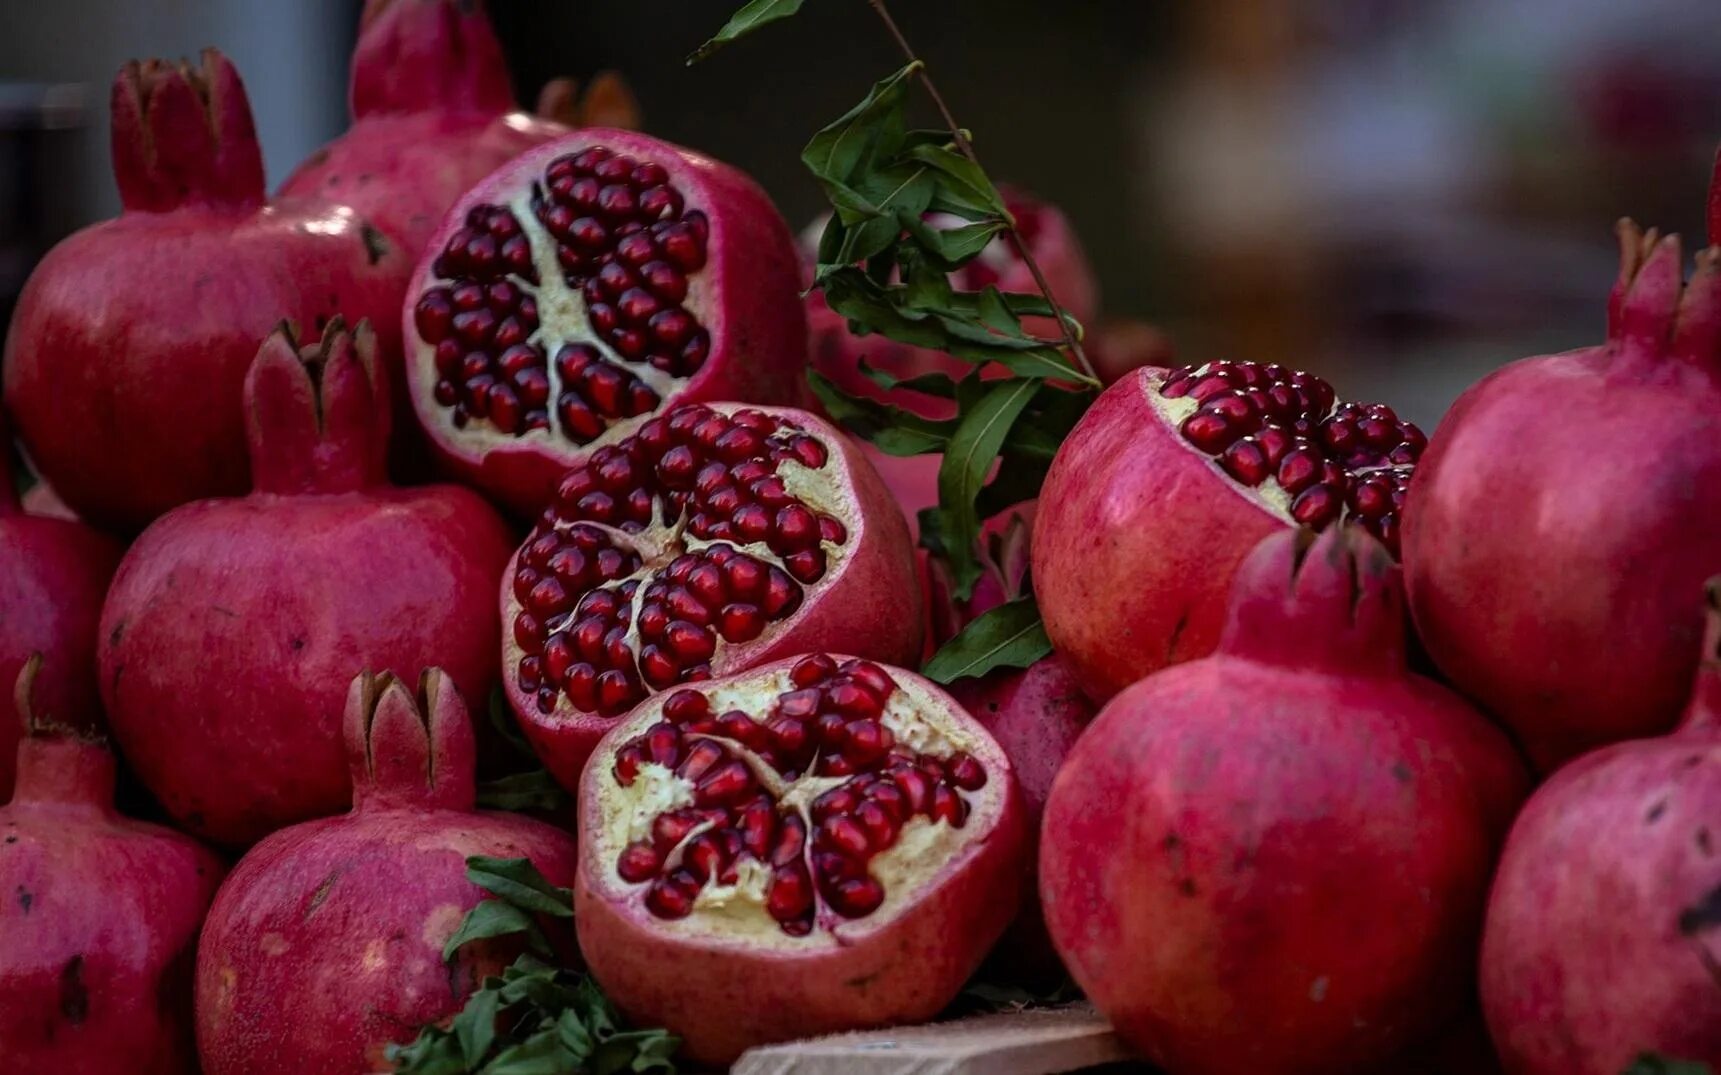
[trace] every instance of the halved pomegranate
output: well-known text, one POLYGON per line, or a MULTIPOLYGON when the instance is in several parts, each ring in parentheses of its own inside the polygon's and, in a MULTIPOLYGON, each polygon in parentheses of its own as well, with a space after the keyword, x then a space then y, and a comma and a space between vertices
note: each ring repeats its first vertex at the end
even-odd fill
POLYGON ((1331 385, 1316 376, 1274 364, 1216 362, 1170 370, 1147 368, 1132 372, 1104 391, 1060 448, 1041 490, 1032 543, 1035 589, 1049 636, 1098 702, 1168 664, 1207 655, 1218 641, 1229 583, 1243 557, 1269 533, 1301 525, 1320 531, 1343 517, 1357 523, 1397 554, 1401 509, 1410 475, 1427 442, 1421 430, 1383 404, 1337 403, 1331 385))
POLYGON ((548 769, 572 789, 592 748, 619 716, 651 692, 819 648, 840 647, 871 659, 908 664, 919 655, 924 625, 908 529, 880 480, 851 441, 817 417, 797 410, 690 404, 651 419, 565 475, 553 500, 503 576, 504 675, 510 701, 548 769))
POLYGON ((536 513, 549 498, 562 471, 599 447, 619 441, 673 402, 735 399, 787 404, 800 399, 807 344, 792 237, 766 195, 744 174, 696 153, 631 132, 591 128, 542 145, 503 166, 458 200, 420 261, 405 311, 409 387, 418 418, 447 466, 523 513, 536 513))
POLYGON ((660 695, 634 711, 603 740, 587 768, 580 795, 576 921, 582 952, 608 996, 631 1017, 681 1034, 690 1060, 723 1065, 752 1045, 810 1035, 929 1018, 949 1002, 1015 913, 1027 833, 1011 764, 991 737, 944 692, 916 674, 854 658, 817 653, 781 661, 736 676, 660 695))

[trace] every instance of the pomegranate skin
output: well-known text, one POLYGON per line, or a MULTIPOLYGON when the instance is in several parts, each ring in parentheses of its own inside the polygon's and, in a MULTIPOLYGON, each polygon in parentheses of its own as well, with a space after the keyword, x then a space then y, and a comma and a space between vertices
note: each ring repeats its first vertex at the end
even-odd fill
POLYGON ((351 801, 338 730, 345 685, 354 670, 442 666, 471 699, 486 699, 496 680, 497 623, 493 594, 512 539, 499 516, 473 492, 451 486, 391 487, 383 478, 388 406, 370 332, 363 324, 350 336, 339 321, 301 356, 290 334, 276 333, 260 349, 245 390, 257 491, 245 498, 196 502, 170 512, 144 532, 122 561, 103 611, 97 647, 102 696, 127 760, 180 824, 225 845, 245 845, 286 824, 338 812, 351 801), (321 367, 319 388, 306 367, 321 367))
POLYGON ((261 157, 242 83, 229 60, 209 49, 196 69, 156 61, 128 64, 117 76, 113 93, 113 150, 124 213, 72 235, 50 251, 25 284, 6 341, 3 398, 37 467, 79 516, 103 528, 133 533, 171 507, 199 498, 241 494, 247 489, 241 387, 257 342, 284 318, 319 327, 337 314, 376 321, 385 355, 398 355, 397 312, 411 263, 394 241, 345 207, 305 200, 265 203, 261 157))
MULTIPOLYGON (((473 422, 463 429, 449 406, 437 400, 436 348, 418 331, 417 302, 442 279, 436 270, 444 250, 479 206, 506 204, 522 194, 556 160, 598 147, 661 167, 689 210, 704 212, 709 228, 702 266, 687 273, 695 284, 686 296, 691 312, 710 337, 709 352, 696 371, 665 383, 655 414, 681 403, 730 400, 764 404, 793 404, 804 398, 807 333, 793 239, 772 202, 748 175, 698 152, 626 130, 589 127, 535 147, 490 174, 456 201, 424 252, 409 288, 401 323, 408 353, 407 382, 419 423, 449 473, 478 488, 523 517, 533 518, 548 502, 565 470, 638 426, 633 418, 607 423, 598 438, 578 444, 559 425, 513 437, 473 422)), ((544 302, 543 318, 556 318, 560 338, 589 342, 598 338, 578 293, 544 302)))
MULTIPOLYGON (((38 676, 34 688, 38 707, 69 727, 92 728, 100 725, 95 666, 96 629, 102 602, 123 548, 116 540, 80 523, 24 513, 0 462, 0 683, 15 683, 31 654, 42 653, 46 671, 38 676)), ((10 795, 19 729, 15 721, 0 725, 0 799, 10 795)), ((0 417, 0 460, 7 446, 4 420, 0 417)))
POLYGON ((353 122, 349 130, 314 153, 283 182, 279 194, 318 197, 351 207, 400 240, 409 257, 417 259, 452 203, 477 181, 528 148, 568 133, 569 128, 557 122, 515 110, 506 62, 483 5, 469 0, 372 0, 366 6, 351 69, 350 100, 353 122))
POLYGON ((1362 1071, 1437 1029, 1457 1012, 1468 992, 1493 856, 1525 787, 1525 773, 1507 740, 1453 692, 1406 672, 1399 572, 1383 548, 1361 533, 1334 527, 1310 543, 1305 532, 1266 539, 1238 571, 1229 618, 1216 654, 1151 675, 1111 701, 1076 744, 1053 785, 1043 824, 1039 884, 1052 937, 1077 982, 1124 1037, 1165 1068, 1186 1075, 1362 1071))
MULTIPOLYGON (((655 917, 605 856, 616 849, 606 830, 605 797, 613 785, 606 771, 626 742, 660 717, 664 694, 645 702, 598 745, 582 781, 579 806, 581 857, 575 885, 575 922, 584 959, 608 996, 639 1025, 664 1025, 683 1039, 682 1057, 698 1065, 723 1068, 752 1046, 853 1029, 925 1021, 949 1005, 1014 914, 1027 837, 1024 814, 1009 760, 978 728, 974 752, 1003 794, 986 808, 986 835, 951 850, 943 861, 919 860, 938 875, 915 890, 907 907, 887 902, 869 917, 819 921, 810 937, 786 937, 769 921, 756 932, 741 910, 734 914, 732 936, 712 928, 684 930, 699 918, 668 920, 655 917)), ((786 673, 804 658, 793 658, 691 688, 726 691, 724 705, 736 704, 738 686, 786 673)), ((968 717, 935 684, 902 669, 887 668, 887 674, 966 725, 968 717)), ((907 883, 914 866, 899 863, 894 883, 907 883)))
POLYGON ((358 1075, 387 1069, 386 1046, 411 1041, 423 1025, 452 1017, 485 975, 499 974, 519 949, 507 940, 464 945, 451 965, 443 961, 443 948, 465 915, 486 894, 464 875, 467 856, 526 857, 552 884, 567 886, 575 870, 573 837, 543 823, 513 814, 474 811, 474 739, 466 708, 450 678, 433 668, 419 682, 418 693, 391 675, 360 675, 353 683, 343 721, 355 792, 352 812, 279 830, 247 853, 221 888, 202 931, 196 978, 197 1041, 205 1075, 358 1075))
POLYGON ((1616 1075, 1643 1052, 1721 1066, 1721 998, 1716 971, 1721 955, 1721 758, 1721 589, 1709 582, 1709 627, 1695 686, 1679 727, 1671 735, 1619 743, 1584 756, 1563 767, 1536 791, 1511 829, 1491 896, 1481 952, 1481 986, 1485 1017, 1508 1070, 1516 1075, 1616 1075))
POLYGON ((67 728, 33 721, 22 701, 34 666, 18 677, 25 736, 17 748, 18 788, 0 811, 0 884, 8 897, 0 902, 0 1052, 12 1072, 63 1075, 108 1075, 122 1071, 148 1075, 195 1075, 190 998, 191 974, 199 925, 225 870, 219 859, 192 839, 162 827, 125 818, 114 809, 115 760, 103 745, 67 728))
POLYGON ((1509 726, 1544 773, 1583 752, 1622 739, 1666 732, 1678 717, 1699 650, 1702 583, 1721 568, 1721 504, 1706 491, 1721 481, 1716 415, 1721 412, 1721 253, 1706 250, 1682 295, 1680 244, 1621 222, 1622 274, 1610 301, 1609 338, 1603 346, 1512 363, 1468 389, 1442 421, 1411 489, 1404 539, 1410 607, 1431 659, 1449 680, 1509 726))

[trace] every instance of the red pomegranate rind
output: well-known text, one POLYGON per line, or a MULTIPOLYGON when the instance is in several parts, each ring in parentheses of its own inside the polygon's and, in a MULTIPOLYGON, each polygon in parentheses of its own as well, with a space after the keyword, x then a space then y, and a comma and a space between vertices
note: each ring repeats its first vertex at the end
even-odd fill
POLYGON ((504 166, 456 203, 419 265, 404 315, 411 394, 420 421, 450 467, 524 513, 536 512, 549 497, 562 471, 597 448, 617 442, 671 403, 730 399, 783 404, 800 399, 807 341, 792 240, 774 208, 750 178, 709 158, 635 133, 594 127, 538 147, 504 166))
POLYGON ((1043 487, 1032 540, 1036 592, 1053 644, 1070 659, 1095 699, 1101 701, 1158 668, 1209 653, 1217 641, 1231 575, 1249 550, 1268 534, 1294 524, 1320 529, 1341 518, 1356 521, 1394 551, 1408 478, 1426 438, 1383 405, 1337 404, 1326 381, 1273 364, 1210 363, 1197 367, 1136 370, 1105 390, 1061 446, 1043 487))
POLYGON ((656 695, 604 738, 587 767, 580 792, 580 867, 574 891, 581 950, 608 996, 635 1018, 682 1034, 689 1058, 722 1065, 752 1045, 851 1028, 925 1019, 948 1003, 1014 914, 1026 832, 1012 767, 992 738, 941 690, 915 674, 849 657, 821 653, 782 660, 733 677, 656 695))
POLYGON ((799 410, 693 404, 646 422, 632 437, 599 450, 563 478, 555 499, 506 571, 502 586, 504 679, 510 701, 549 770, 572 789, 588 753, 615 720, 649 693, 692 680, 727 674, 795 652, 839 646, 888 663, 909 663, 921 652, 922 622, 910 537, 887 492, 855 446, 825 422, 799 410))

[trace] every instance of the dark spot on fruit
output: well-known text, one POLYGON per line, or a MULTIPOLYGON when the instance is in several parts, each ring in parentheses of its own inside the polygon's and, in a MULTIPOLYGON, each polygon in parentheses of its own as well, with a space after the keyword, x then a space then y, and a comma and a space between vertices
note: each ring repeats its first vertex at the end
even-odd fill
POLYGON ((1402 762, 1396 762, 1392 767, 1391 771, 1393 776, 1400 782, 1406 784, 1410 783, 1413 778, 1413 773, 1409 766, 1402 762))
POLYGON ((324 902, 338 879, 342 871, 338 869, 329 874, 319 885, 313 894, 303 915, 301 920, 308 920, 324 902))
POLYGON ((367 222, 362 225, 360 231, 361 238, 364 244, 371 265, 375 265, 388 253, 389 244, 385 236, 373 226, 367 222))
POLYGON ((226 607, 217 605, 212 605, 211 610, 219 614, 232 618, 238 618, 239 614, 235 611, 226 607))
POLYGON ((1197 886, 1192 878, 1186 877, 1179 880, 1177 884, 1178 890, 1181 894, 1187 897, 1194 897, 1197 893, 1197 886))
POLYGON ((82 980, 82 955, 76 955, 62 967, 59 983, 59 1008, 66 1020, 74 1026, 81 1024, 88 1015, 89 1005, 88 989, 82 980))
POLYGON ((111 646, 117 647, 121 640, 124 631, 128 622, 127 618, 122 617, 114 626, 110 632, 108 643, 111 646))
POLYGON ((1176 833, 1172 832, 1167 834, 1162 841, 1162 848, 1168 852, 1176 851, 1180 847, 1182 842, 1180 837, 1176 833))
POLYGON ((1691 755, 1683 760, 1682 767, 1687 769, 1697 767, 1702 761, 1702 755, 1691 755))
POLYGON ((24 885, 19 885, 17 889, 17 898, 22 912, 27 915, 30 913, 34 900, 34 895, 24 885))
POLYGON ((1663 799, 1654 804, 1647 813, 1645 817, 1645 823, 1647 824, 1656 822, 1665 814, 1667 806, 1667 801, 1663 799))
MULTIPOLYGON (((316 151, 307 159, 302 167, 307 166, 314 167, 322 165, 329 158, 329 150, 325 147, 316 151)), ((340 177, 337 175, 330 178, 330 183, 338 183, 340 177)))
POLYGON ((296 652, 303 650, 307 643, 305 638, 301 636, 294 636, 289 643, 292 650, 296 652))
POLYGON ((5 839, 4 843, 8 845, 17 843, 18 837, 14 834, 9 834, 5 839))
POLYGON ((865 989, 875 980, 879 977, 879 972, 874 972, 869 974, 846 980, 844 984, 849 987, 860 989, 865 989))
POLYGON ((1690 936, 1721 926, 1721 885, 1717 885, 1696 903, 1681 912, 1677 923, 1679 930, 1683 935, 1690 936))
POLYGON ((1706 826, 1698 829, 1695 835, 1695 843, 1701 853, 1706 856, 1711 855, 1713 850, 1710 831, 1706 826))
POLYGON ((319 334, 325 331, 329 323, 329 315, 321 313, 319 313, 315 319, 315 324, 319 334))
POLYGON ((1180 613, 1177 621, 1169 635, 1166 646, 1166 655, 1169 663, 1172 656, 1176 652, 1178 643, 1182 634, 1188 625, 1190 613, 1189 609, 1185 608, 1180 613))

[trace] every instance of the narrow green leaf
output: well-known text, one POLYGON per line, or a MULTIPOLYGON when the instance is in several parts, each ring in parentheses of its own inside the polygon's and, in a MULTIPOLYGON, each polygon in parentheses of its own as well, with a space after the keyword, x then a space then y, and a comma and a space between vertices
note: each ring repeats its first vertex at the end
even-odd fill
POLYGON ((923 418, 908 411, 875 401, 847 394, 816 370, 810 370, 808 375, 811 388, 826 412, 844 428, 876 445, 889 455, 906 456, 940 452, 944 450, 955 427, 954 423, 923 418))
POLYGON ((922 143, 908 147, 906 153, 908 157, 938 170, 952 181, 943 188, 946 192, 1001 218, 1011 219, 1004 201, 984 171, 957 150, 946 146, 922 143))
POLYGON ((477 788, 477 805, 487 809, 513 811, 536 810, 550 812, 565 808, 569 802, 569 795, 548 772, 540 768, 527 772, 511 774, 479 784, 477 788))
POLYGON ((909 231, 924 250, 936 258, 940 268, 948 273, 972 261, 1004 230, 1004 222, 997 220, 986 220, 945 229, 936 228, 922 219, 904 222, 905 229, 909 231))
POLYGON ((874 383, 887 390, 902 390, 943 399, 954 399, 956 395, 956 383, 947 374, 934 372, 919 375, 909 378, 898 378, 887 372, 871 366, 862 355, 858 363, 859 371, 874 383))
POLYGON ((1014 379, 990 383, 984 395, 961 417, 943 457, 938 477, 939 504, 957 596, 966 599, 981 571, 974 549, 979 535, 975 501, 1013 424, 1040 390, 1038 380, 1014 379))
POLYGON ((500 1051, 494 1059, 480 1069, 481 1075, 567 1075, 576 1070, 576 1059, 552 1028, 538 1032, 500 1051))
POLYGON ((936 652, 926 663, 922 673, 937 682, 947 684, 961 678, 980 676, 999 668, 1025 668, 1052 652, 1035 600, 1030 596, 1003 603, 982 614, 936 652))
POLYGON ((893 155, 900 147, 906 134, 903 125, 903 110, 909 79, 921 68, 918 60, 875 84, 864 99, 841 117, 815 134, 802 151, 802 161, 820 181, 848 184, 864 162, 893 155))
POLYGON ((462 1056, 458 1043, 451 1034, 436 1026, 426 1026, 413 1042, 404 1045, 392 1044, 385 1049, 385 1057, 399 1075, 467 1075, 469 1069, 462 1056))
POLYGON ((444 961, 451 961, 462 946, 473 941, 534 931, 536 927, 530 915, 516 906, 498 899, 485 899, 473 907, 465 916, 445 944, 443 955, 444 961))
POLYGON ((505 859, 474 856, 466 860, 467 878, 487 891, 525 911, 561 918, 572 918, 572 890, 551 885, 526 858, 505 859))
POLYGON ((710 39, 705 42, 687 57, 686 63, 690 66, 705 59, 725 45, 774 22, 787 18, 797 13, 802 6, 803 0, 752 0, 746 4, 710 39))
POLYGON ((480 989, 472 995, 452 1022, 451 1029, 458 1043, 467 1069, 474 1070, 488 1057, 496 1040, 497 1017, 501 1009, 501 993, 492 989, 480 989))

